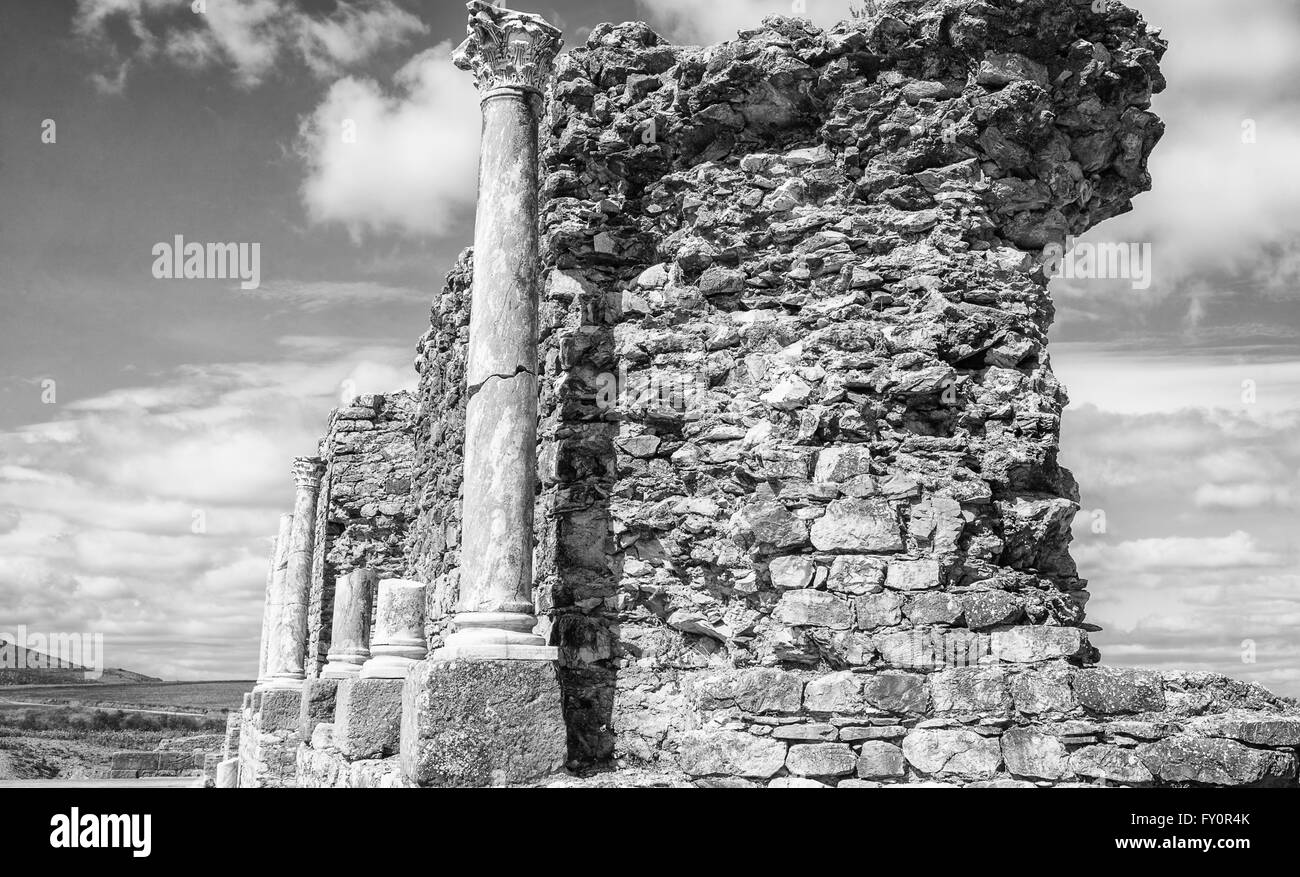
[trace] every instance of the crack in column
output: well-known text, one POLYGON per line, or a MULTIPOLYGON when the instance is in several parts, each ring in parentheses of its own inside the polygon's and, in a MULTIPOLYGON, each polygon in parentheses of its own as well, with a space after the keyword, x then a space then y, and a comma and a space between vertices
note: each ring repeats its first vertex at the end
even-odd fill
POLYGON ((536 377, 535 374, 523 365, 519 365, 513 374, 494 373, 489 375, 481 381, 467 387, 466 400, 467 404, 490 380, 496 379, 504 381, 516 378, 522 374, 526 374, 536 377))

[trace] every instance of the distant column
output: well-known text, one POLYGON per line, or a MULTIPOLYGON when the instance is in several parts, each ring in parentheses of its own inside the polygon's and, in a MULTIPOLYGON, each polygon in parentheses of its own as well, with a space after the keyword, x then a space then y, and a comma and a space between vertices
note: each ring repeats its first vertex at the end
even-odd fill
POLYGON ((543 93, 553 75, 555 58, 562 44, 560 31, 539 16, 507 10, 481 0, 469 3, 469 36, 453 56, 458 67, 473 72, 481 95, 483 122, 474 251, 474 274, 468 348, 460 600, 454 620, 456 629, 437 658, 513 658, 554 659, 556 650, 532 632, 536 624, 532 594, 537 422, 538 203, 538 125, 543 93))
POLYGON ((323 678, 339 679, 357 675, 370 656, 369 635, 371 616, 371 593, 378 575, 373 569, 357 569, 337 580, 335 584, 334 603, 328 660, 322 674, 323 678))
POLYGON ((280 515, 278 533, 275 539, 267 581, 258 677, 256 689, 264 688, 269 678, 270 653, 275 629, 278 623, 283 604, 283 596, 286 577, 289 545, 293 519, 291 512, 280 515))
POLYGON ((296 490, 293 520, 289 540, 283 600, 273 632, 268 657, 268 688, 299 688, 305 677, 305 664, 308 635, 308 618, 316 505, 323 471, 321 461, 313 457, 295 458, 292 469, 296 490))

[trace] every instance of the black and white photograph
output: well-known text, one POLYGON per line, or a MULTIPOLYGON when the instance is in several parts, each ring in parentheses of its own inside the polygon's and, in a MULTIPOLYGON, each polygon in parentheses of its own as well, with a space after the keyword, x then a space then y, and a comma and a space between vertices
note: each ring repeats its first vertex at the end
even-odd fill
POLYGON ((0 0, 0 786, 35 827, 0 844, 60 856, 167 860, 186 831, 222 850, 237 810, 251 839, 273 822, 310 837, 333 802, 207 790, 380 789, 415 813, 414 795, 457 789, 1103 789, 1082 803, 985 792, 834 808, 929 845, 921 808, 954 814, 953 844, 986 843, 1000 811, 1028 821, 1059 813, 1083 853, 1198 852, 1224 863, 1291 847, 1276 789, 1300 785, 1300 2, 1273 0, 0 0))

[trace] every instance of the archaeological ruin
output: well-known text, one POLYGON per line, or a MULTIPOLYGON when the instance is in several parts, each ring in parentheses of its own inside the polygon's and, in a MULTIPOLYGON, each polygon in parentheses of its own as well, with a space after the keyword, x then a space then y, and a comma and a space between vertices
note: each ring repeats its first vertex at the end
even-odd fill
POLYGON ((563 55, 559 31, 539 17, 475 0, 457 61, 482 94, 483 140, 474 244, 451 269, 415 352, 418 392, 360 396, 332 413, 316 454, 294 461, 295 506, 282 518, 268 574, 259 681, 230 725, 218 787, 577 786, 1296 786, 1300 710, 1258 686, 1215 675, 1106 667, 1089 641, 1087 582, 1068 553, 1079 488, 1057 459, 1065 394, 1047 355, 1053 313, 1042 253, 1124 211, 1152 184, 1146 163, 1164 128, 1150 109, 1166 44, 1135 12, 1112 0, 887 0, 828 30, 784 16, 711 47, 671 46, 644 23, 604 24, 563 55))

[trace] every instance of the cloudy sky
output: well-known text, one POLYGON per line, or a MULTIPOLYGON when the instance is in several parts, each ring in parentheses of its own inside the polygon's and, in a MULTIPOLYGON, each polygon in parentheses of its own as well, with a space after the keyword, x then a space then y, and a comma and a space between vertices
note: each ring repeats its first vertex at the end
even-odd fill
MULTIPOLYGON (((268 539, 292 495, 288 459, 312 451, 326 412, 342 394, 412 387, 411 356, 443 272, 470 237, 479 116, 469 77, 449 65, 449 50, 464 35, 464 7, 448 0, 208 0, 199 14, 188 0, 49 0, 0 4, 0 399, 0 630, 102 631, 109 664, 169 678, 248 678, 254 675, 268 539), (153 246, 179 235, 190 241, 260 242, 261 287, 243 291, 237 281, 155 280, 153 246), (355 143, 339 136, 346 119, 355 123, 355 143)), ((1300 518, 1300 248, 1300 7, 1292 0, 1131 0, 1172 41, 1165 65, 1171 88, 1155 104, 1170 129, 1151 163, 1157 189, 1090 239, 1151 244, 1156 266, 1149 290, 1114 281, 1057 280, 1053 359, 1074 400, 1064 422, 1063 459, 1081 481, 1085 510, 1076 523, 1076 557, 1095 594, 1089 618, 1107 629, 1095 637, 1109 663, 1220 670, 1300 696, 1300 579, 1295 535, 1300 518)), ((724 40, 769 12, 791 12, 789 0, 542 0, 530 6, 563 28, 572 46, 598 21, 644 18, 677 42, 724 40)), ((807 14, 827 25, 842 16, 848 0, 806 0, 807 14)))

